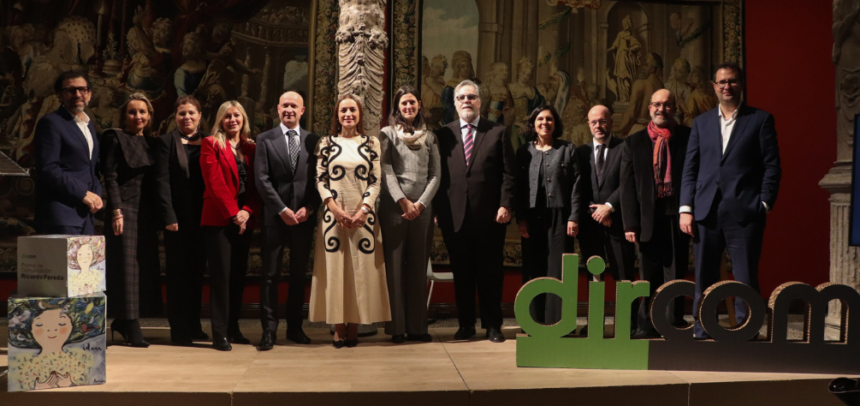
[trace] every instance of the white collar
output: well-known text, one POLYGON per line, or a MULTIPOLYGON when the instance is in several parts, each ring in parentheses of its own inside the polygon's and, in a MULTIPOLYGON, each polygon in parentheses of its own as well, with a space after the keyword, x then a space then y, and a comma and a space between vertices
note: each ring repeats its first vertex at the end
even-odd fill
POLYGON ((88 124, 90 120, 89 116, 84 112, 82 112, 82 113, 85 118, 86 119, 81 119, 76 113, 70 110, 68 110, 65 106, 62 108, 65 108, 73 118, 76 123, 81 122, 85 123, 83 124, 88 124))
POLYGON ((286 135, 287 134, 289 130, 291 130, 295 131, 297 135, 300 135, 301 131, 300 130, 300 126, 296 126, 295 128, 289 128, 284 125, 282 121, 279 125, 282 134, 286 135))
POLYGON ((480 121, 480 116, 478 116, 475 120, 469 123, 465 122, 461 117, 459 120, 461 129, 467 125, 468 124, 470 124, 476 128, 478 127, 479 119, 480 121))

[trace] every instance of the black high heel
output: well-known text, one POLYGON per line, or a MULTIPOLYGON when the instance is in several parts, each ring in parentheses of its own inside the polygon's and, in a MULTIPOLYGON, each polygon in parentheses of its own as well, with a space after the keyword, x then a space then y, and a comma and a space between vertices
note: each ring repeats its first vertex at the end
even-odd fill
POLYGON ((110 323, 111 335, 111 340, 115 342, 115 332, 119 332, 124 342, 126 342, 126 331, 125 329, 126 325, 125 320, 115 319, 110 323))
POLYGON ((151 345, 143 338, 141 329, 140 324, 138 319, 126 321, 125 329, 127 334, 123 335, 127 345, 138 348, 146 348, 151 345))

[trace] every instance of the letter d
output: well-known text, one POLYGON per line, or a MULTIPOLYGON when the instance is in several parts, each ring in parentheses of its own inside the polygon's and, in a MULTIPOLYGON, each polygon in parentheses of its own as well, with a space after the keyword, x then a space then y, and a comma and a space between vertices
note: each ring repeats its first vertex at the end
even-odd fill
POLYGON ((544 338, 561 338, 576 329, 578 281, 578 255, 572 254, 564 254, 563 259, 562 281, 548 277, 537 278, 524 285, 518 293, 515 302, 515 317, 520 327, 528 334, 533 337, 544 338), (530 312, 530 304, 539 294, 552 293, 562 298, 562 318, 556 325, 542 325, 532 319, 530 312))

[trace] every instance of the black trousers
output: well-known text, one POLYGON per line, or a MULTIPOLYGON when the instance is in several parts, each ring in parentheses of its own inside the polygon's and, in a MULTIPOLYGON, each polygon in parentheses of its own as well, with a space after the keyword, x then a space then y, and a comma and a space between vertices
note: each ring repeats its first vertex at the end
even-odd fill
MULTIPOLYGON (((719 193, 718 193, 713 204, 711 212, 703 221, 697 222, 697 231, 694 242, 696 277, 696 287, 694 309, 697 309, 703 293, 707 288, 719 281, 723 252, 727 249, 732 265, 732 272, 735 280, 748 285, 758 292, 760 291, 758 280, 758 267, 761 254, 766 218, 765 208, 760 206, 761 214, 751 222, 741 223, 733 219, 725 206, 719 193)), ((736 318, 739 325, 743 323, 747 315, 747 306, 742 299, 734 302, 736 318)), ((703 337, 705 332, 697 318, 694 334, 698 337, 703 337)))
POLYGON ((286 305, 287 313, 287 328, 302 331, 303 309, 308 266, 310 258, 315 224, 315 217, 294 226, 289 226, 283 223, 277 226, 263 226, 262 231, 261 253, 262 267, 260 285, 260 294, 261 298, 260 317, 262 327, 264 332, 276 332, 278 325, 277 307, 278 303, 278 288, 283 261, 284 247, 289 245, 289 281, 288 296, 286 305))
MULTIPOLYGON (((643 299, 640 305, 638 315, 638 329, 645 331, 654 331, 650 313, 650 304, 658 288, 663 284, 672 280, 684 278, 688 269, 690 237, 680 231, 678 215, 657 215, 654 220, 654 227, 651 239, 647 242, 639 242, 640 258, 640 279, 650 282, 650 296, 643 299)), ((679 296, 667 310, 668 320, 676 324, 684 323, 684 298, 679 296)))
POLYGON ((240 314, 248 263, 248 259, 252 230, 247 229, 243 234, 239 234, 239 226, 232 224, 226 226, 203 226, 209 260, 210 280, 210 308, 213 340, 224 338, 230 333, 238 332, 238 322, 240 314))
MULTIPOLYGON (((523 266, 523 284, 540 277, 552 277, 560 280, 562 275, 562 259, 564 253, 573 252, 573 238, 566 235, 569 209, 559 208, 535 208, 529 210, 526 214, 529 238, 522 238, 523 266)), ((533 319, 539 323, 548 324, 555 324, 561 320, 561 297, 551 294, 540 294, 530 303, 530 312, 533 319)))
POLYGON ((464 328, 473 328, 476 321, 475 307, 476 295, 476 287, 480 300, 480 311, 482 327, 486 329, 493 328, 500 329, 503 321, 501 307, 503 283, 503 252, 506 226, 495 222, 482 224, 475 221, 473 214, 467 213, 461 229, 455 233, 450 227, 442 227, 443 237, 450 257, 450 261, 454 276, 455 298, 458 310, 459 327, 464 328))
POLYGON ((166 285, 168 320, 171 330, 171 338, 175 340, 189 339, 194 332, 202 331, 201 322, 202 291, 207 259, 207 253, 204 235, 197 216, 198 222, 190 221, 180 222, 178 232, 164 230, 163 235, 165 249, 166 271, 166 285))
MULTIPOLYGON (((624 237, 623 227, 619 216, 613 216, 613 222, 610 227, 606 227, 595 221, 589 213, 580 221, 580 232, 578 236, 582 255, 581 262, 585 263, 591 256, 598 256, 604 259, 608 264, 609 270, 615 281, 627 280, 631 281, 635 280, 634 269, 636 256, 635 245, 627 241, 624 237)), ((635 325, 639 304, 634 301, 631 305, 631 326, 635 325)))

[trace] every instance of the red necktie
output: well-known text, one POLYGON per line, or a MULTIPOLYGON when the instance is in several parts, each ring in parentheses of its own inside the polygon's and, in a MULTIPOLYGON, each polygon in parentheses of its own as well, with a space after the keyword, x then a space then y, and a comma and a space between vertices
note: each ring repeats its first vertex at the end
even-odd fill
POLYGON ((466 163, 467 167, 470 163, 470 160, 472 152, 474 137, 473 127, 471 124, 467 124, 468 128, 468 131, 465 138, 464 145, 464 150, 466 163))

